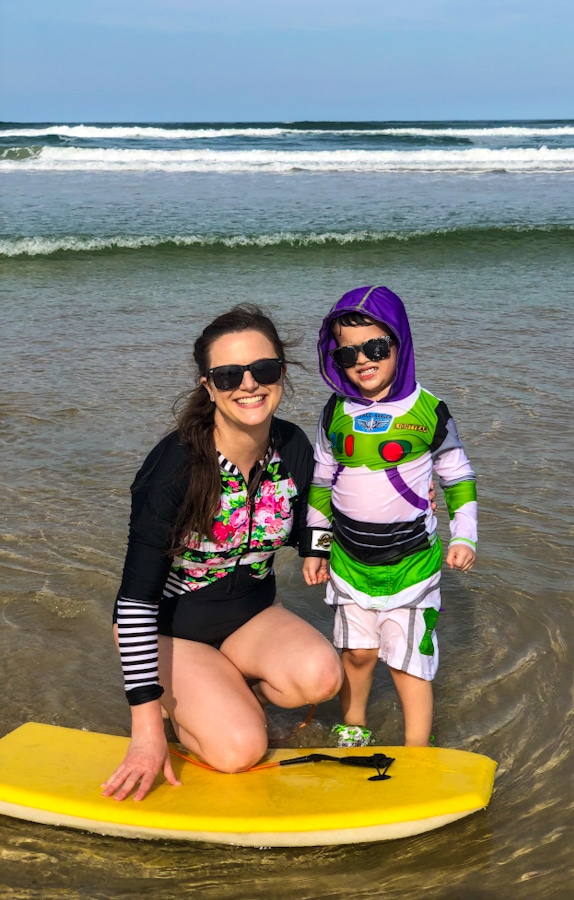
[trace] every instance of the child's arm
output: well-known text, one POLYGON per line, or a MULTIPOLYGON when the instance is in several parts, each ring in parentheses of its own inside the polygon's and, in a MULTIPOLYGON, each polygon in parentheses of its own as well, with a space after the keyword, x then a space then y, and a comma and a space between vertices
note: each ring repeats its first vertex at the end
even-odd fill
POLYGON ((440 463, 437 467, 440 473, 440 484, 443 489, 449 516, 449 526, 451 534, 446 561, 450 568, 459 568, 463 571, 468 571, 474 563, 478 536, 478 514, 476 484, 475 476, 462 448, 445 453, 440 459, 440 463))
POLYGON ((478 514, 476 484, 476 476, 465 453, 453 420, 449 416, 448 429, 448 436, 442 447, 437 447, 433 455, 433 469, 438 474, 440 485, 444 492, 449 516, 449 524, 451 535, 446 560, 448 566, 466 572, 472 568, 475 562, 478 531, 478 514))

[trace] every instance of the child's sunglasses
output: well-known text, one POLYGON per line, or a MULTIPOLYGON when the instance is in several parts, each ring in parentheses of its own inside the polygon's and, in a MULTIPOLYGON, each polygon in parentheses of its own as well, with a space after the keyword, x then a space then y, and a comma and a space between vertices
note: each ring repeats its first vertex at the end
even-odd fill
POLYGON ((335 364, 340 368, 349 368, 356 365, 359 353, 362 352, 367 359, 371 361, 380 361, 389 358, 390 354, 390 348, 394 338, 387 336, 382 336, 374 338, 368 340, 359 345, 350 345, 339 347, 330 351, 329 352, 335 364))
POLYGON ((231 364, 218 366, 208 370, 207 377, 212 379, 213 383, 218 390, 225 391, 237 389, 241 385, 245 371, 249 371, 256 382, 261 385, 269 385, 277 383, 281 378, 285 361, 279 358, 275 359, 270 358, 258 360, 248 365, 231 364))

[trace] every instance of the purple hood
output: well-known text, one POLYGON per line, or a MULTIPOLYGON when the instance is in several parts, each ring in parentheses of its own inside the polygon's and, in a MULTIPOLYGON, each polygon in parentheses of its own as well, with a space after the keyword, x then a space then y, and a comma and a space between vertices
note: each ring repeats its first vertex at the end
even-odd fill
POLYGON ((331 328, 332 321, 344 313, 359 312, 390 328, 398 340, 397 370, 394 382, 388 395, 381 402, 402 399, 412 393, 416 386, 414 353, 409 322, 404 306, 400 298, 385 286, 357 288, 348 292, 334 305, 322 323, 319 336, 318 349, 320 373, 328 386, 338 394, 347 398, 367 404, 374 402, 362 397, 357 387, 348 380, 344 370, 337 367, 328 352, 338 346, 331 328))

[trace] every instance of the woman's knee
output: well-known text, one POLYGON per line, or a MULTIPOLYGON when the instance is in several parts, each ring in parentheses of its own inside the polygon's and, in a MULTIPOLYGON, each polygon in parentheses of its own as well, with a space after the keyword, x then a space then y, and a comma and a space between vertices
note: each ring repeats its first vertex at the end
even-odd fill
POLYGON ((330 699, 337 695, 343 683, 344 674, 340 658, 336 651, 327 641, 325 646, 315 652, 307 655, 304 665, 300 667, 297 675, 306 703, 319 703, 330 699))
POLYGON ((258 763, 265 754, 268 747, 267 730, 263 727, 258 728, 234 729, 233 733, 222 732, 217 739, 210 738, 200 744, 202 758, 210 765, 219 771, 230 774, 246 771, 258 763))

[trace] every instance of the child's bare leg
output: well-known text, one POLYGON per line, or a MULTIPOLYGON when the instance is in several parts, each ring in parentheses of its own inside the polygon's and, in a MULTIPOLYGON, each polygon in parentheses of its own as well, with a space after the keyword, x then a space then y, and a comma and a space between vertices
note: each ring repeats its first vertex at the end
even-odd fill
POLYGON ((344 680, 339 695, 342 717, 345 724, 365 726, 367 705, 373 679, 374 672, 378 659, 378 649, 342 649, 342 661, 344 672, 344 680))
POLYGON ((432 683, 402 671, 389 667, 401 704, 404 718, 405 746, 429 746, 432 726, 433 700, 432 683))

